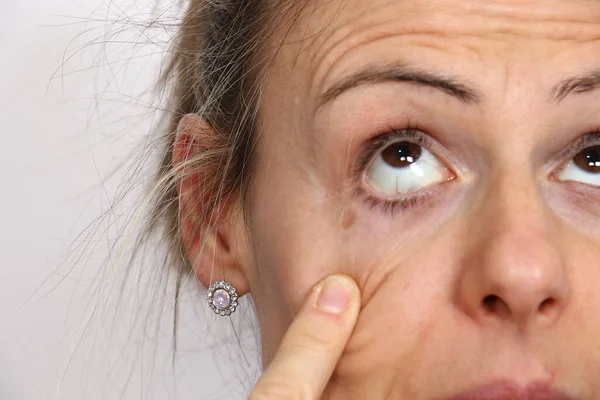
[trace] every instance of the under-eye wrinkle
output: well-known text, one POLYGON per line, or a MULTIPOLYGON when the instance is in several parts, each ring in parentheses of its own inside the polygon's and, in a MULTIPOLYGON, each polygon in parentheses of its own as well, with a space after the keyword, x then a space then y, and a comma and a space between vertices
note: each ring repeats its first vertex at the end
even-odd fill
POLYGON ((425 203, 437 194, 436 191, 421 191, 406 197, 394 200, 382 199, 369 195, 364 188, 359 187, 356 192, 357 197, 360 197, 370 209, 378 209, 393 216, 400 212, 403 212, 421 205, 425 203))

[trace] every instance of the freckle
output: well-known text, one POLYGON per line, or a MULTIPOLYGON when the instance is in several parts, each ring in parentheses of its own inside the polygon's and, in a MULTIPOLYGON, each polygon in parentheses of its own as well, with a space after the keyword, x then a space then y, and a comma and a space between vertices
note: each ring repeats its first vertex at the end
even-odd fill
POLYGON ((356 213, 354 210, 350 209, 346 209, 344 212, 342 220, 342 227, 345 231, 346 230, 352 227, 356 221, 356 213))

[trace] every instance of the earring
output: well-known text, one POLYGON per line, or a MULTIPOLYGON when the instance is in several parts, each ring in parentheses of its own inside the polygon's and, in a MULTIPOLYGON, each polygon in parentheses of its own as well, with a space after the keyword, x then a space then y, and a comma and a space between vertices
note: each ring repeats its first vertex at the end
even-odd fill
POLYGON ((219 281, 212 283, 208 289, 207 300, 209 307, 217 314, 222 316, 229 315, 235 311, 238 304, 237 300, 238 296, 234 287, 228 281, 219 281))

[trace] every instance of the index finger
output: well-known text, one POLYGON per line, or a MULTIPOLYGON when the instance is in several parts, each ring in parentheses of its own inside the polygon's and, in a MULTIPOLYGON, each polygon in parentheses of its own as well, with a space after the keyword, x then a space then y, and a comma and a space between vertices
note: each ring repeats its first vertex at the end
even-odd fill
POLYGON ((337 364, 355 325, 360 307, 360 294, 358 286, 354 280, 345 275, 334 275, 325 279, 315 287, 285 335, 278 351, 270 365, 260 378, 250 396, 250 400, 308 400, 319 399, 337 364))

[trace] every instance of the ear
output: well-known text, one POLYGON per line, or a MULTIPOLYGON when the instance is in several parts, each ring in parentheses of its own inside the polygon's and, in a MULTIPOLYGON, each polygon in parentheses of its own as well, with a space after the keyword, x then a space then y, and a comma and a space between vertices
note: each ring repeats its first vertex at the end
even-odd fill
POLYGON ((220 280, 230 281, 240 296, 249 292, 249 283, 241 261, 247 245, 245 230, 238 194, 223 200, 223 204, 217 204, 218 213, 213 210, 205 210, 212 196, 218 189, 208 178, 219 172, 211 169, 220 167, 209 162, 193 162, 204 152, 211 149, 218 137, 215 131, 204 119, 194 114, 188 114, 181 119, 177 129, 173 150, 172 163, 177 175, 177 189, 179 200, 179 224, 184 248, 198 278, 205 287, 209 287, 211 283, 220 280))

